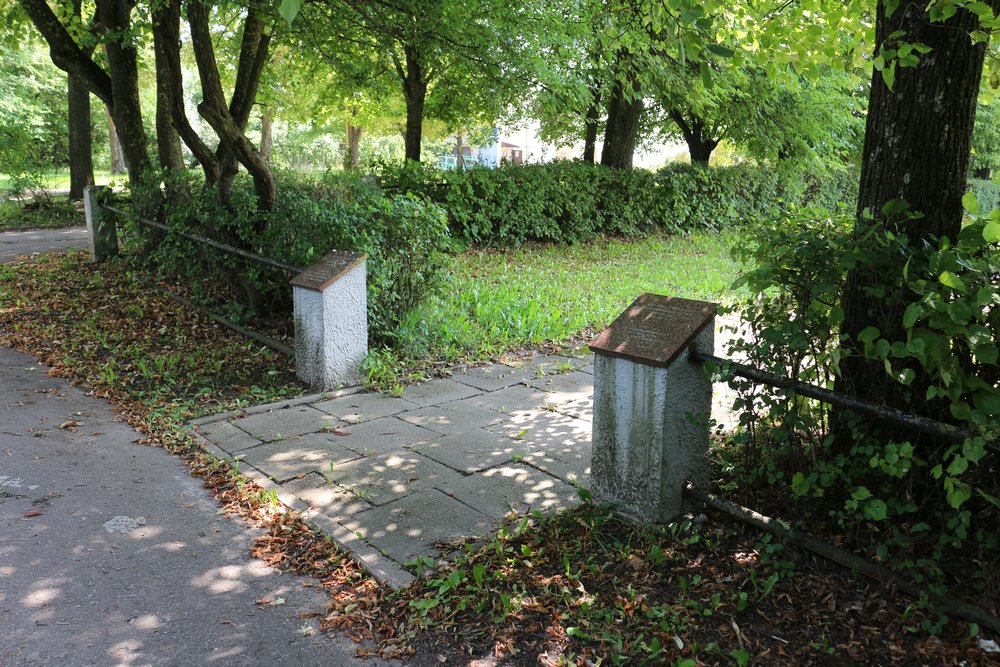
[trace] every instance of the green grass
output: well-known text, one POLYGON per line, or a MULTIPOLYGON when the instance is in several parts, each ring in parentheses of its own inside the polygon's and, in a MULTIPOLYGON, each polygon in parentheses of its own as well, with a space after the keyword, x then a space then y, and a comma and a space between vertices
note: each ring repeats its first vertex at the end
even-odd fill
POLYGON ((369 378, 377 385, 395 375, 411 373, 421 367, 421 360, 447 361, 488 358, 509 350, 549 343, 561 343, 604 328, 640 294, 649 292, 702 300, 728 302, 735 294, 729 290, 741 267, 729 256, 730 233, 699 233, 686 236, 657 237, 636 241, 603 240, 572 246, 534 246, 505 251, 471 250, 456 257, 447 284, 438 297, 406 319, 399 331, 399 347, 396 353, 375 352, 369 360, 369 378))
MULTIPOLYGON (((52 190, 69 190, 70 176, 68 169, 60 169, 43 173, 43 181, 47 189, 52 190)), ((112 180, 123 180, 125 177, 121 174, 112 174, 107 170, 94 170, 95 183, 98 185, 106 185, 112 180)), ((8 175, 0 174, 0 191, 7 191, 11 183, 11 179, 8 175)))

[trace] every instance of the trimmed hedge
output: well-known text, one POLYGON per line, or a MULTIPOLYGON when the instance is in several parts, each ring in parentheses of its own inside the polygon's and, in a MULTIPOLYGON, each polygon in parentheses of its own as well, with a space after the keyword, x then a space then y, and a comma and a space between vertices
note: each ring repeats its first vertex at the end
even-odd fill
POLYGON ((506 164, 496 169, 477 168, 444 172, 411 166, 399 170, 383 169, 379 175, 386 190, 419 194, 445 207, 454 236, 474 245, 513 246, 529 241, 573 243, 601 236, 631 237, 645 235, 657 229, 679 234, 698 229, 718 229, 747 220, 769 216, 775 208, 784 209, 790 204, 834 206, 838 202, 852 199, 857 186, 853 177, 815 176, 795 172, 747 166, 704 168, 676 164, 655 172, 641 169, 617 170, 578 161, 557 161, 552 163, 521 165, 506 164))

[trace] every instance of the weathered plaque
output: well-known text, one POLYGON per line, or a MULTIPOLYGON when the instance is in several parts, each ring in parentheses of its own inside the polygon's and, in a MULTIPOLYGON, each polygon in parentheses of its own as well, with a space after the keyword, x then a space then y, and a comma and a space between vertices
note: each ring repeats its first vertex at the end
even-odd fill
POLYGON ((674 297, 651 294, 644 294, 634 301, 590 346, 592 351, 609 356, 625 358, 643 364, 662 367, 669 366, 716 315, 717 304, 674 297))
POLYGON ((362 253, 335 250, 330 252, 319 261, 300 273, 291 280, 291 285, 318 291, 322 291, 368 258, 366 254, 362 253))

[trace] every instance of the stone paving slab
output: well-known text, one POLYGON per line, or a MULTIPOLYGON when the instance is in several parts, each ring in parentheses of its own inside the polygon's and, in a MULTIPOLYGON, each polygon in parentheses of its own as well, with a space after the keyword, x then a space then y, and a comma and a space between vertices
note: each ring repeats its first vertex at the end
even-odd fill
MULTIPOLYGON (((366 391, 338 396, 318 395, 306 401, 204 423, 197 429, 211 444, 205 448, 241 458, 248 471, 276 490, 284 503, 306 512, 307 518, 352 552, 372 573, 395 586, 405 584, 411 576, 403 566, 417 556, 434 558, 439 544, 465 537, 486 535, 510 510, 557 510, 579 502, 575 484, 589 485, 593 404, 593 356, 585 350, 507 359, 502 363, 459 370, 448 379, 436 379, 407 388, 401 399, 366 391)), ((716 387, 714 415, 724 419, 727 396, 716 387)))
POLYGON ((450 379, 483 391, 495 391, 522 383, 526 379, 525 372, 503 364, 492 364, 487 366, 476 367, 453 373, 450 379))
POLYGON ((480 391, 466 384, 461 383, 454 380, 445 379, 443 380, 434 380, 410 386, 404 392, 402 398, 408 401, 424 406, 437 405, 477 395, 480 391))
POLYGON ((497 423, 503 419, 503 415, 480 404, 473 404, 460 401, 436 406, 432 406, 404 413, 398 416, 403 421, 423 427, 443 435, 462 433, 470 429, 481 428, 497 423))
POLYGON ((292 479, 298 475, 314 472, 326 473, 330 468, 361 457, 358 453, 335 442, 330 438, 337 437, 324 433, 314 433, 269 443, 248 449, 232 453, 239 457, 240 461, 254 467, 269 477, 279 481, 292 479))
POLYGON ((374 393, 360 393, 316 403, 312 406, 349 424, 356 424, 384 417, 393 416, 406 411, 418 408, 418 404, 399 398, 390 398, 382 394, 374 393))
POLYGON ((254 437, 264 441, 270 441, 297 436, 322 430, 329 425, 329 420, 322 419, 330 415, 307 405, 291 407, 270 412, 255 414, 234 420, 233 425, 254 437))
POLYGON ((464 474, 470 474, 512 461, 523 452, 523 447, 508 437, 480 428, 474 428, 463 432, 449 435, 412 447, 412 451, 432 459, 464 474))
POLYGON ((347 434, 340 438, 339 443, 362 455, 379 454, 400 451, 411 446, 441 437, 441 434, 394 417, 385 417, 345 427, 340 432, 347 434))
POLYGON ((432 489, 404 497, 396 501, 358 514, 342 524, 349 530, 358 533, 398 563, 405 564, 418 556, 433 557, 438 544, 463 538, 485 535, 492 530, 495 519, 436 489, 432 489))
POLYGON ((482 474, 462 477, 448 483, 441 487, 446 493, 488 516, 501 517, 512 511, 519 512, 538 510, 548 511, 567 508, 579 500, 575 487, 521 462, 485 470, 482 474))
POLYGON ((378 506, 418 492, 441 486, 461 476, 458 472, 438 462, 414 452, 401 451, 364 457, 335 466, 328 472, 323 473, 325 477, 364 500, 378 506))

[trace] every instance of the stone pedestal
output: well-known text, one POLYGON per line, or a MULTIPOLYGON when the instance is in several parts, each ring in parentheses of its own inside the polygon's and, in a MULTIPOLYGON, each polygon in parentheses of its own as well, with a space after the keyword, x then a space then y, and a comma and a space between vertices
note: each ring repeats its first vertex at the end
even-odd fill
POLYGON ((367 300, 366 295, 366 255, 359 253, 334 251, 292 279, 294 312, 296 371, 298 377, 316 389, 325 390, 360 384, 359 365, 368 352, 367 300))
POLYGON ((690 348, 709 353, 714 352, 714 323, 716 304, 647 294, 636 300, 590 347, 595 353, 592 489, 595 498, 615 503, 621 511, 644 521, 667 522, 681 514, 683 482, 690 481, 700 488, 706 488, 708 480, 707 456, 712 388, 711 380, 703 365, 687 360, 690 348))
POLYGON ((114 219, 100 205, 100 192, 106 188, 95 186, 87 186, 84 190, 84 205, 86 222, 90 246, 91 258, 95 261, 101 261, 108 257, 117 256, 118 250, 117 228, 114 219))

